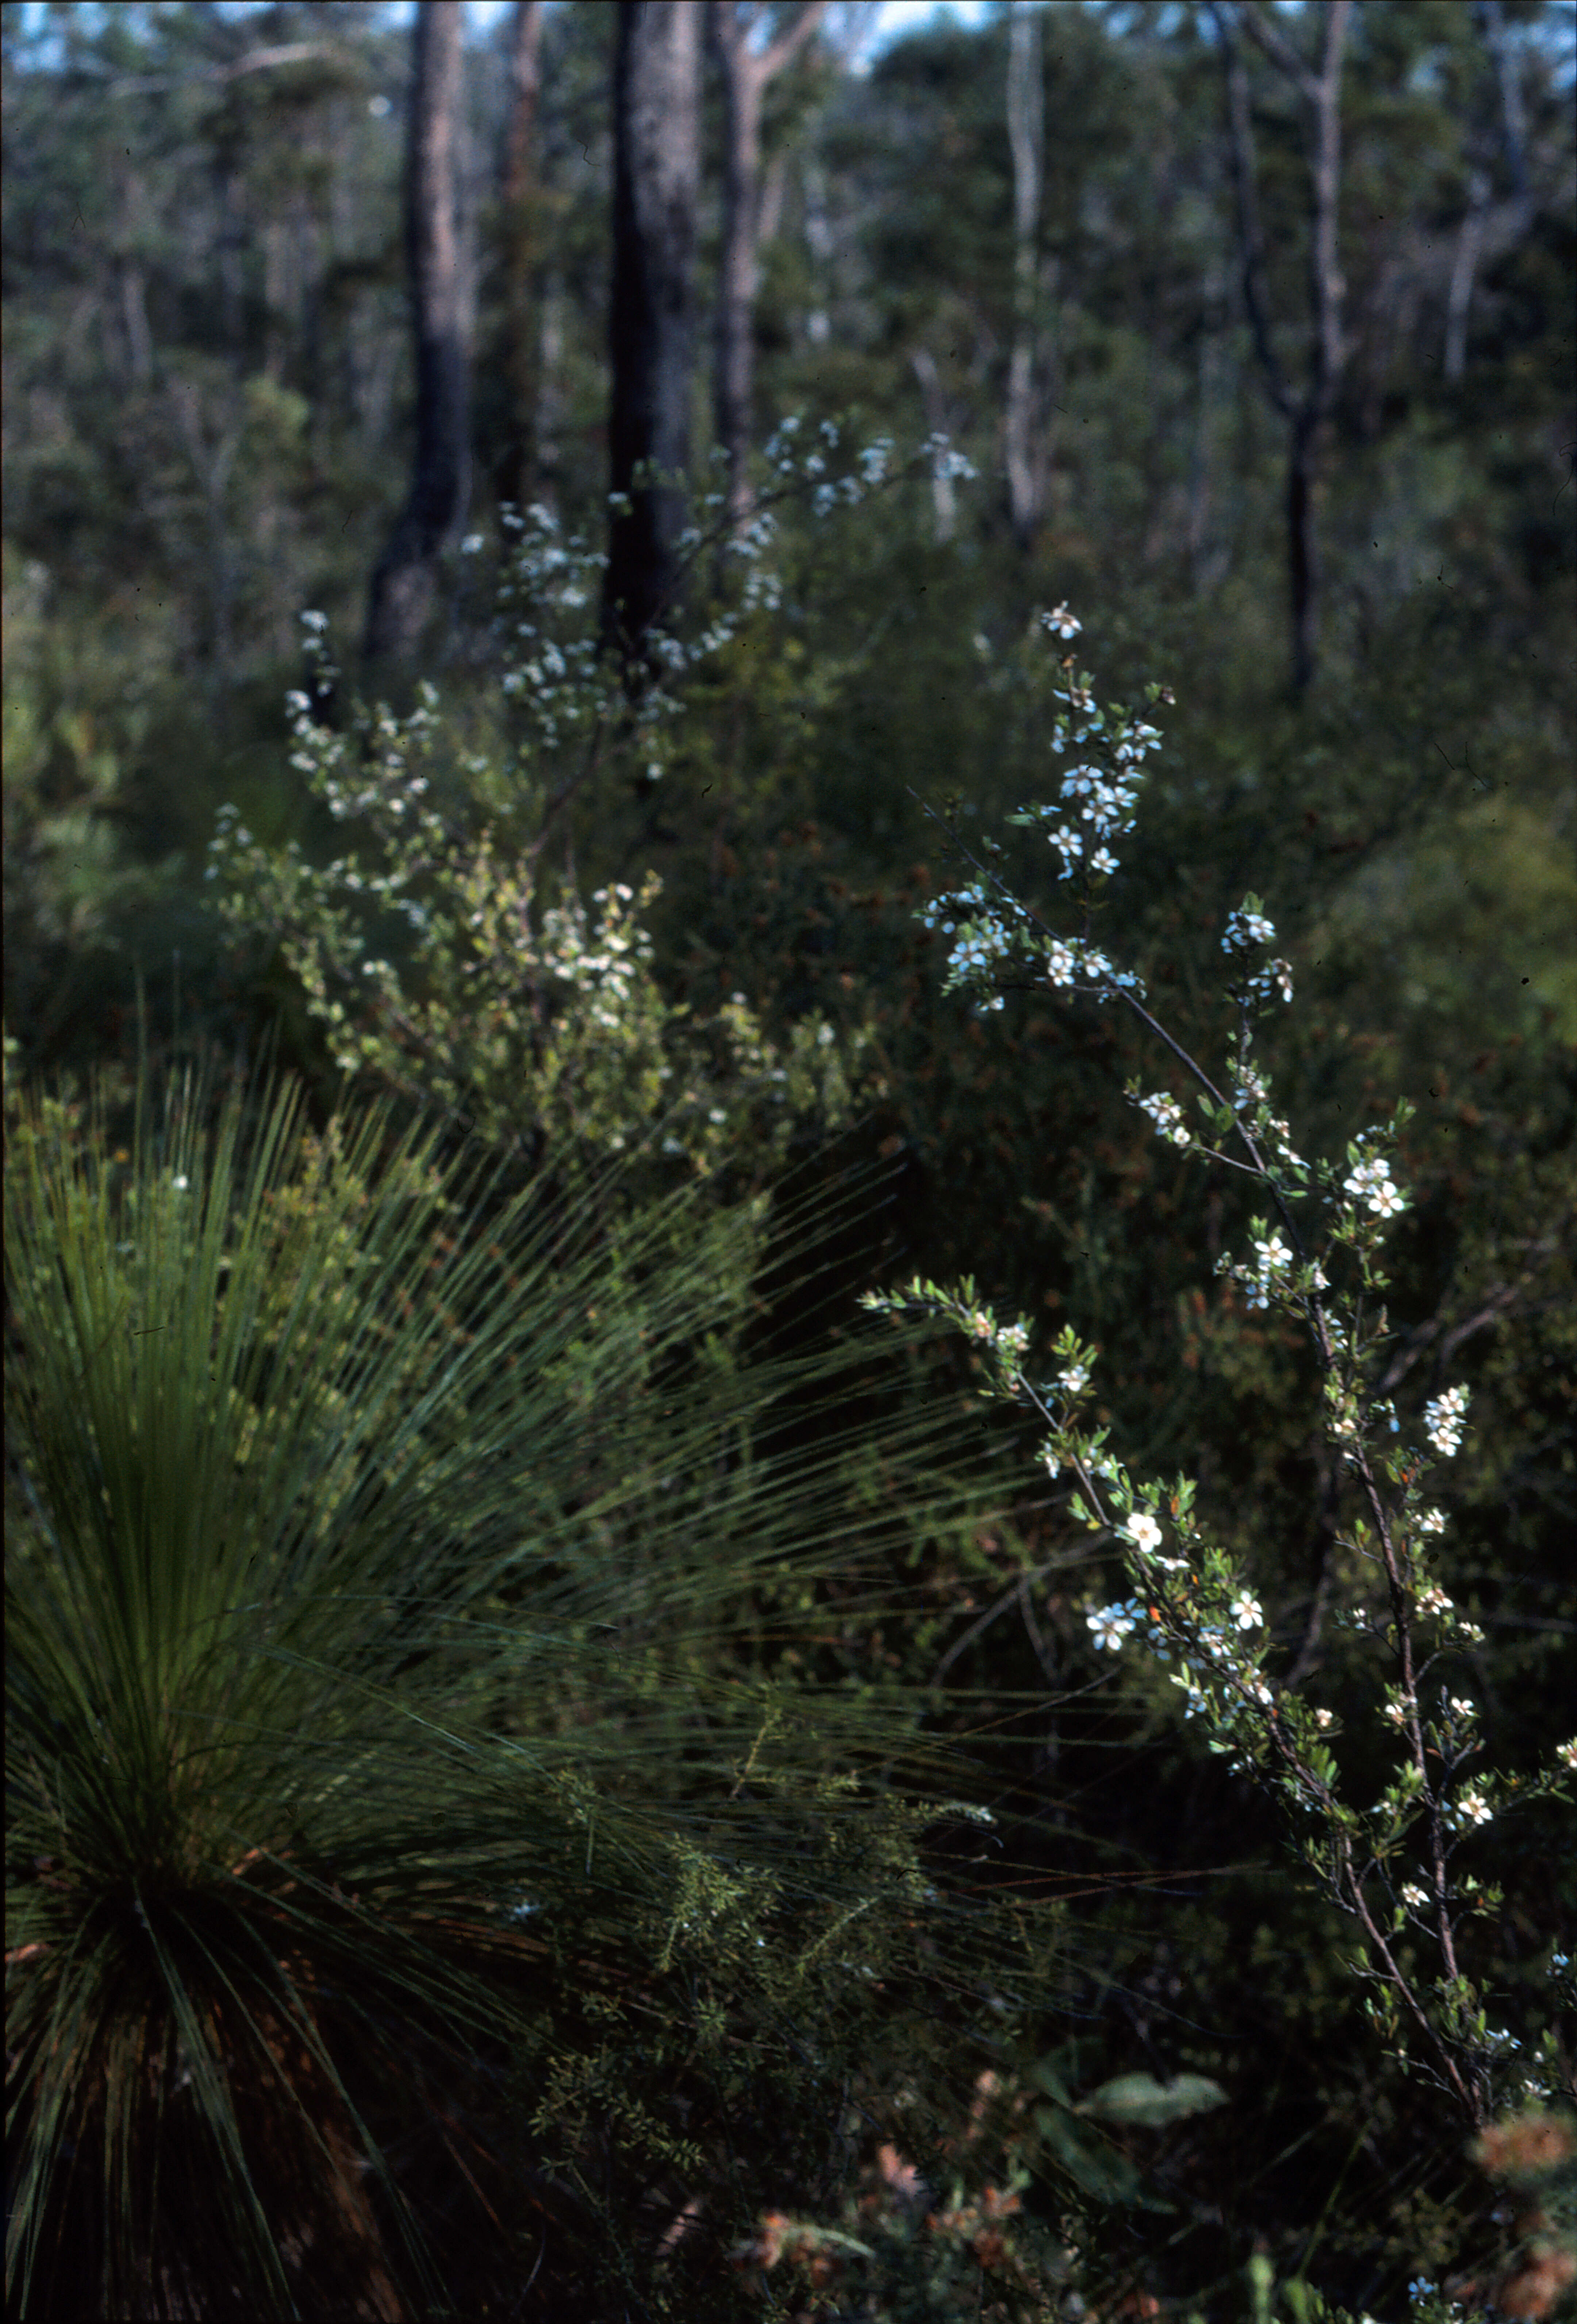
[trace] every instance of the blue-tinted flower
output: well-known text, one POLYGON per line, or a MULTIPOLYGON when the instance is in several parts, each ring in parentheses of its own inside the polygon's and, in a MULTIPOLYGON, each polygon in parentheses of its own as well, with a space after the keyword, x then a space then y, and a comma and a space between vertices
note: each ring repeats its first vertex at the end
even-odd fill
POLYGON ((1132 1633, 1137 1624, 1137 1609, 1131 1601, 1101 1608, 1087 1616, 1087 1624, 1093 1634, 1096 1646, 1113 1651, 1119 1650, 1122 1639, 1132 1633))

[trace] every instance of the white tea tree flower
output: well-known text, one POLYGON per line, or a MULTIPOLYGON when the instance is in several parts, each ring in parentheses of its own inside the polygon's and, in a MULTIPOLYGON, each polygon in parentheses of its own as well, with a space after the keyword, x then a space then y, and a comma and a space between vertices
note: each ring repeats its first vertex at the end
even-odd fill
POLYGON ((1150 1119, 1160 1135, 1179 1148, 1187 1148, 1194 1143, 1192 1131, 1184 1120, 1181 1106, 1176 1099, 1165 1093, 1155 1093, 1142 1097, 1134 1093, 1133 1101, 1150 1119))
POLYGON ((1429 1401, 1425 1411, 1425 1429, 1431 1442, 1443 1457, 1453 1457, 1460 1448, 1469 1402, 1468 1391, 1458 1387, 1448 1389, 1441 1396, 1429 1401))
POLYGON ((1133 1634, 1139 1620, 1137 1607, 1130 1601, 1126 1603, 1109 1605, 1093 1611, 1085 1618, 1097 1646, 1117 1651, 1124 1639, 1133 1634))

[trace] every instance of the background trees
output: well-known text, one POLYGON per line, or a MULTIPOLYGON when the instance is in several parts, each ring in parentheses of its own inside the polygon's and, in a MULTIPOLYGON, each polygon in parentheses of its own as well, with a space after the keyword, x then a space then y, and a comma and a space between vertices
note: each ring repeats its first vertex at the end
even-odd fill
POLYGON ((755 440, 753 409, 755 311, 759 283, 759 245, 763 224, 761 173, 761 122, 763 97, 773 78, 793 60, 825 14, 825 0, 813 0, 765 46, 752 45, 762 19, 757 8, 721 0, 708 9, 707 24, 717 51, 723 87, 724 170, 722 232, 715 303, 714 405, 715 439, 727 458, 729 513, 742 521, 750 505, 749 455, 755 440))
MULTIPOLYGON (((1214 1519, 1281 1577, 1273 1628, 1339 1694, 1364 1675, 1331 1621, 1343 1577, 1297 1419, 1295 1351, 1228 1296, 1206 1295, 1231 1205, 1188 1209, 1179 1166, 1116 1096, 1127 1063, 1114 1028, 1024 1011, 982 1024, 941 1001, 912 909, 944 877, 911 790, 956 791, 991 820, 1044 793, 1055 669, 1036 610, 1067 600, 1115 692, 1161 678, 1179 698, 1126 866, 1124 937, 1191 1026, 1209 1007, 1223 912, 1252 884, 1272 900, 1308 996, 1284 1072, 1305 1118, 1335 1141, 1398 1093, 1418 1104, 1410 1163, 1424 1199, 1403 1239, 1394 1307, 1398 1386, 1469 1366, 1482 1420, 1465 1456, 1452 1593, 1486 1629, 1476 1680, 1499 1754, 1541 1744, 1577 1615, 1560 1551, 1577 1520, 1571 1462, 1576 886, 1571 866, 1572 147, 1569 20, 1532 0, 1481 9, 1372 0, 1346 17, 1333 126, 1341 170, 1312 185, 1307 136, 1336 16, 1323 9, 1064 6, 940 23, 871 52, 861 10, 732 12, 755 60, 783 53, 763 81, 752 352, 759 434, 803 413, 798 443, 946 430, 978 472, 921 466, 903 488, 853 509, 779 504, 775 594, 676 681, 685 715, 603 761, 538 748, 569 632, 500 604, 498 502, 548 502, 650 610, 684 560, 693 641, 722 586, 679 537, 737 479, 731 421, 709 420, 700 324, 731 314, 737 354, 741 214, 726 198, 731 142, 720 60, 679 59, 686 103, 660 123, 694 192, 691 355, 681 249, 665 243, 678 301, 661 366, 667 449, 696 491, 608 528, 607 495, 643 452, 617 432, 615 62, 624 13, 595 0, 466 23, 450 173, 456 253, 474 247, 470 516, 424 566, 434 619, 387 683, 401 714, 438 686, 430 803, 465 843, 519 850, 540 873, 522 904, 541 943, 554 881, 663 885, 646 916, 662 1009, 709 1043, 743 997, 787 1055, 796 1030, 825 1019, 862 1117, 846 1138, 899 1164, 903 1266, 943 1280, 972 1269, 1000 1308, 1074 1321, 1101 1343, 1135 1468, 1191 1466, 1214 1519), (1265 335, 1297 414, 1315 380, 1300 521, 1318 537, 1322 585, 1288 624, 1287 421, 1266 395, 1265 335)), ((370 579, 420 453, 419 367, 403 240, 410 31, 378 7, 5 11, 6 1027, 25 1068, 131 1055, 142 977, 156 1052, 182 1057, 200 1030, 254 1047, 266 1027, 308 1076, 321 1114, 337 1069, 274 928, 232 945, 205 905, 217 809, 317 865, 372 862, 314 795, 283 703, 301 678, 299 614, 360 636, 370 579)), ((1065 1895, 1088 1945, 1027 2034, 1091 2078, 1177 2066, 1222 2081, 1233 2103, 1146 2146, 1129 2140, 1177 2209, 1162 2236, 1139 2210, 1102 2231, 1158 2293, 1225 2282, 1259 2237, 1379 2316, 1435 2237, 1443 2255, 1470 2184, 1342 1995, 1338 1930, 1289 1888, 1251 1808, 1199 1757, 1167 1704, 1097 1668, 1061 1518, 1038 1479, 1011 1519, 918 1571, 917 1628, 878 1638, 851 1616, 826 1651, 976 1690, 1019 1877, 1065 1895)), ((1545 1967, 1570 1907, 1553 1835, 1535 1830, 1497 1873, 1474 1971, 1517 1995, 1530 2045, 1549 2021, 1545 1967)), ((420 983, 421 953, 392 915, 370 920, 365 947, 420 983)), ((332 690, 308 686, 322 731, 353 742, 354 665, 332 690)), ((512 1067, 492 1093, 501 1121, 534 1096, 512 1067)), ((782 480, 752 438, 745 478, 760 502, 782 480)), ((359 1055, 394 1056, 370 994, 359 1055)), ((1024 893, 1044 893, 1045 850, 1013 865, 1024 893)))

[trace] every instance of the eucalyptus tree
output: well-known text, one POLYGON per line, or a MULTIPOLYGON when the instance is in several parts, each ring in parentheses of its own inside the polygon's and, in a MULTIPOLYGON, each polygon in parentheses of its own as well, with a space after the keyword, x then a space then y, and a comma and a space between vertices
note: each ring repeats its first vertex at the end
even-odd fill
POLYGON ((500 501, 521 507, 530 499, 538 466, 540 332, 537 309, 544 221, 540 162, 541 33, 545 0, 516 0, 511 21, 507 56, 510 90, 501 169, 501 253, 504 309, 502 356, 508 405, 505 443, 495 474, 500 501))
POLYGON ((420 0, 414 30, 405 170, 405 233, 415 370, 414 442, 409 493, 370 582, 364 646, 366 659, 408 659, 416 649, 431 613, 438 558, 464 523, 470 496, 470 318, 464 279, 456 180, 460 108, 463 11, 438 0, 420 0))
POLYGON ((700 169, 700 11, 686 0, 620 0, 613 74, 614 178, 613 205, 613 270, 609 314, 611 510, 603 601, 604 634, 632 667, 655 620, 671 603, 678 578, 678 540, 685 516, 682 481, 690 461, 690 409, 695 345, 694 253, 700 169))
POLYGON ((1009 134, 1013 169, 1015 312, 1006 404, 1006 463, 1010 522, 1021 547, 1029 547, 1037 526, 1043 485, 1038 446, 1033 442, 1035 323, 1038 230, 1045 132, 1045 80, 1040 60, 1039 11, 1021 6, 1010 19, 1007 99, 1009 134))
POLYGON ((726 456, 728 507, 737 526, 749 515, 752 498, 747 464, 752 444, 753 334, 761 224, 761 111, 766 88, 806 43, 825 12, 826 0, 806 0, 797 14, 762 45, 754 41, 761 12, 737 0, 710 0, 707 23, 722 71, 724 108, 724 203, 723 247, 715 303, 714 398, 715 440, 726 456))

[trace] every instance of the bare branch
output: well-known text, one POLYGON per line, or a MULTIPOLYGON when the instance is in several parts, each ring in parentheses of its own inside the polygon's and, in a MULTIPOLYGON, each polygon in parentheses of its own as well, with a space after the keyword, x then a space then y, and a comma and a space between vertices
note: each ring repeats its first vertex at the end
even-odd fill
POLYGON ((1238 13, 1240 22, 1266 56, 1294 81, 1311 104, 1318 99, 1319 83, 1308 66, 1275 27, 1261 16, 1250 0, 1242 0, 1238 13))
POLYGON ((770 46, 760 60, 763 83, 771 79, 792 60, 825 13, 828 0, 807 0, 801 14, 770 46))
POLYGON ((713 32, 730 74, 749 84, 752 98, 758 98, 769 82, 793 59, 825 14, 829 0, 807 0, 800 14, 762 52, 752 51, 748 44, 760 12, 751 0, 712 0, 711 19, 713 32))
POLYGON ((225 85, 252 72, 325 57, 347 58, 348 52, 336 44, 320 42, 290 43, 255 50, 230 64, 214 66, 192 73, 123 78, 108 84, 107 94, 116 97, 161 91, 180 87, 225 85))

